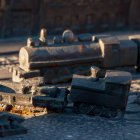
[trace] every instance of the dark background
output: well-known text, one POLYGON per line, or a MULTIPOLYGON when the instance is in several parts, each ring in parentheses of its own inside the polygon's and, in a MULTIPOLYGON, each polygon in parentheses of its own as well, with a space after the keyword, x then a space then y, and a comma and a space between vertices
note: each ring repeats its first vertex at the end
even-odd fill
POLYGON ((139 29, 140 27, 140 0, 0 0, 0 36, 1 38, 5 37, 29 35, 33 35, 37 34, 41 27, 46 27, 49 34, 55 34, 62 33, 64 29, 71 28, 75 33, 92 32, 98 32, 114 30, 118 30, 139 29))

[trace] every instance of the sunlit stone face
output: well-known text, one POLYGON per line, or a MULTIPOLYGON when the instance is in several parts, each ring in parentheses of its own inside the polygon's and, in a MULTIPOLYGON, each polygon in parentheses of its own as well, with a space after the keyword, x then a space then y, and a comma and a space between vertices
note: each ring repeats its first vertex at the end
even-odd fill
POLYGON ((42 30, 41 28, 40 35, 40 39, 42 42, 46 42, 47 32, 47 31, 44 27, 42 30))

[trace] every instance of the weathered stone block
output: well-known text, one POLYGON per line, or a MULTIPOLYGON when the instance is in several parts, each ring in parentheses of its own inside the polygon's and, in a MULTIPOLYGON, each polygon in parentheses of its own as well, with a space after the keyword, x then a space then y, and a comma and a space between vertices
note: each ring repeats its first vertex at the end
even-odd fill
POLYGON ((101 49, 103 60, 103 67, 112 67, 116 66, 115 67, 120 65, 120 40, 119 42, 118 38, 114 37, 107 37, 109 38, 105 38, 99 39, 99 44, 101 49))
POLYGON ((130 88, 131 80, 132 78, 130 73, 126 72, 122 72, 118 71, 116 72, 112 71, 108 71, 104 79, 100 79, 97 81, 93 81, 90 77, 75 75, 74 74, 71 86, 71 98, 74 103, 85 103, 93 105, 103 106, 111 108, 124 109, 125 109, 127 103, 129 88, 130 88))

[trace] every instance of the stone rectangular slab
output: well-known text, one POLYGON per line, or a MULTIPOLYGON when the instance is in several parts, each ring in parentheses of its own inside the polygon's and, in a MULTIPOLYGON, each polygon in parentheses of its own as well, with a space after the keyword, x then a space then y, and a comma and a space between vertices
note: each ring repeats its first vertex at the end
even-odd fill
POLYGON ((120 65, 120 55, 119 57, 120 53, 120 42, 118 38, 114 37, 109 37, 107 38, 103 38, 99 39, 99 43, 102 54, 103 60, 103 67, 116 67, 120 65))
POLYGON ((102 106, 120 109, 125 109, 127 103, 128 95, 129 90, 131 81, 131 75, 128 73, 114 72, 114 75, 113 72, 107 72, 105 79, 100 79, 96 81, 96 80, 90 77, 77 75, 74 75, 73 78, 71 86, 71 93, 70 93, 72 101, 75 103, 85 103, 89 104, 102 106))

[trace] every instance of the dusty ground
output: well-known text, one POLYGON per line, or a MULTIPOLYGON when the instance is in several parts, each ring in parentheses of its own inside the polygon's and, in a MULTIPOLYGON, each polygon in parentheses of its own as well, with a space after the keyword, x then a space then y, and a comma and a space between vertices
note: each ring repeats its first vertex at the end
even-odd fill
MULTIPOLYGON (((31 118, 26 120, 23 125, 27 128, 28 128, 28 134, 26 135, 8 137, 4 138, 0 138, 0 139, 5 140, 58 140, 56 139, 63 140, 116 140, 140 140, 140 105, 136 104, 135 101, 136 97, 140 94, 140 73, 136 73, 138 74, 133 74, 133 80, 129 97, 129 101, 127 107, 126 113, 123 119, 115 119, 115 120, 98 117, 89 116, 83 115, 77 115, 68 111, 65 112, 67 113, 59 114, 53 114, 47 115, 31 118)), ((0 45, 2 50, 0 50, 0 52, 6 52, 6 51, 10 52, 11 50, 7 49, 8 47, 5 42, 1 42, 6 45, 0 45)), ((17 50, 20 48, 17 42, 17 46, 15 43, 16 49, 17 50)), ((4 77, 2 74, 0 77, 4 77)), ((3 71, 2 68, 1 71, 3 71)))

